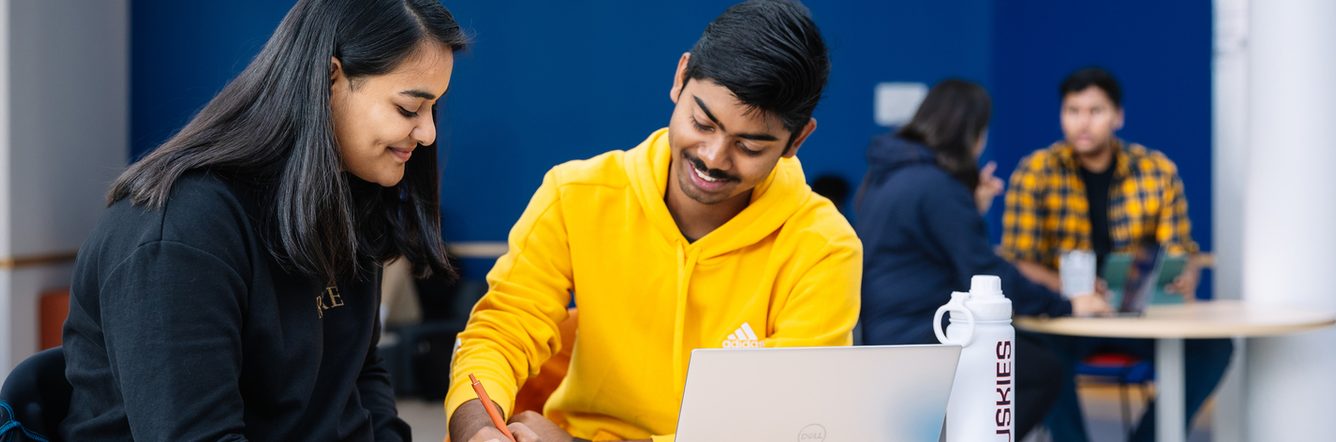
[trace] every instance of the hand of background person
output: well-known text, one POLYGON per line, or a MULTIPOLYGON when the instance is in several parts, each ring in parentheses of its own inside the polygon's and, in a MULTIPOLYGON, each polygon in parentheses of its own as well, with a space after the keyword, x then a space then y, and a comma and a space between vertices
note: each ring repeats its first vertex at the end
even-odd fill
POLYGON ((1073 316, 1082 317, 1086 317, 1111 314, 1113 311, 1103 296, 1096 294, 1087 294, 1074 297, 1070 299, 1072 306, 1072 312, 1073 316))
POLYGON ((994 175, 997 166, 995 162, 990 161, 980 170, 979 183, 975 191, 976 204, 981 214, 986 214, 991 206, 993 200, 1005 190, 1005 182, 994 175))
POLYGON ((1190 302, 1194 300, 1197 286, 1199 282, 1201 268, 1190 260, 1181 274, 1165 287, 1166 292, 1183 295, 1186 301, 1190 302))

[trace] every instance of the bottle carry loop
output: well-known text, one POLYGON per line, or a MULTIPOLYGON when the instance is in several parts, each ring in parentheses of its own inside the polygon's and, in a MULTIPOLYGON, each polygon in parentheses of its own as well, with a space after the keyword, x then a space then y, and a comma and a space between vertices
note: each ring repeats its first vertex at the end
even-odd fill
POLYGON ((939 341, 944 344, 955 344, 964 347, 970 344, 974 335, 975 321, 973 313, 964 304, 966 298, 968 294, 960 292, 953 292, 951 296, 951 300, 946 304, 938 308, 934 316, 933 323, 933 331, 939 341), (943 315, 949 311, 962 313, 968 326, 965 330, 963 338, 958 341, 953 341, 948 339, 941 326, 943 315))

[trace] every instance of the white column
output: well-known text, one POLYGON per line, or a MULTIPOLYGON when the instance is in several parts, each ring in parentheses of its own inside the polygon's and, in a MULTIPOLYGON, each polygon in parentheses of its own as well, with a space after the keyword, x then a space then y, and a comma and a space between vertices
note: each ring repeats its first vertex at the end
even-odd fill
MULTIPOLYGON (((1336 269, 1336 133, 1336 43, 1336 2, 1329 0, 1251 1, 1248 73, 1249 96, 1248 157, 1244 175, 1243 262, 1243 297, 1251 303, 1336 311, 1336 295, 1328 282, 1336 269)), ((1309 440, 1330 433, 1331 411, 1327 401, 1336 395, 1336 330, 1329 329, 1290 336, 1249 340, 1246 358, 1247 380, 1246 391, 1247 440, 1309 440)))
MULTIPOLYGON (((1184 390, 1177 388, 1157 388, 1156 429, 1155 440, 1163 442, 1184 442, 1186 433, 1184 425, 1185 415, 1185 399, 1184 390)), ((1175 338, 1164 338, 1155 340, 1156 358, 1155 364, 1157 380, 1157 386, 1184 385, 1184 340, 1175 338)))
MULTIPOLYGON (((1214 0, 1213 108, 1213 238, 1215 262, 1213 274, 1215 299, 1241 299, 1243 269, 1242 235, 1244 182, 1239 178, 1244 175, 1247 158, 1248 94, 1248 0, 1214 0)), ((1244 442, 1244 387, 1247 376, 1244 359, 1247 345, 1236 345, 1235 354, 1225 378, 1215 393, 1215 404, 1211 423, 1214 442, 1244 442)))
POLYGON ((0 308, 0 377, 37 348, 38 322, 38 296, 43 290, 70 285, 70 262, 34 262, 26 258, 58 256, 76 251, 105 207, 103 197, 109 183, 124 167, 128 153, 129 0, 79 2, 35 0, 0 0, 0 161, 0 263, 0 308))

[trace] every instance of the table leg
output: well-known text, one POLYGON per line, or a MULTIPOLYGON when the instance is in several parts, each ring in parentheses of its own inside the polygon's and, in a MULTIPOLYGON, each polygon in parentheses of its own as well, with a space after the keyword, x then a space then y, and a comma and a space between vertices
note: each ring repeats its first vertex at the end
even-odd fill
POLYGON ((1171 338, 1162 338, 1157 341, 1156 350, 1157 403, 1156 408, 1156 440, 1163 442, 1182 442, 1186 439, 1185 412, 1184 344, 1183 339, 1171 338))

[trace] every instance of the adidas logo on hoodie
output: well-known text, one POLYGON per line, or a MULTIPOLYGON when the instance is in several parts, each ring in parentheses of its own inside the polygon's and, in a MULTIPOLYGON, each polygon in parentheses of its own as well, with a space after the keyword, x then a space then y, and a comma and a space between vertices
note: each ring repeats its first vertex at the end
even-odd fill
POLYGON ((724 339, 722 343, 722 348, 760 348, 764 346, 763 343, 754 332, 749 323, 744 322, 736 331, 724 339))

